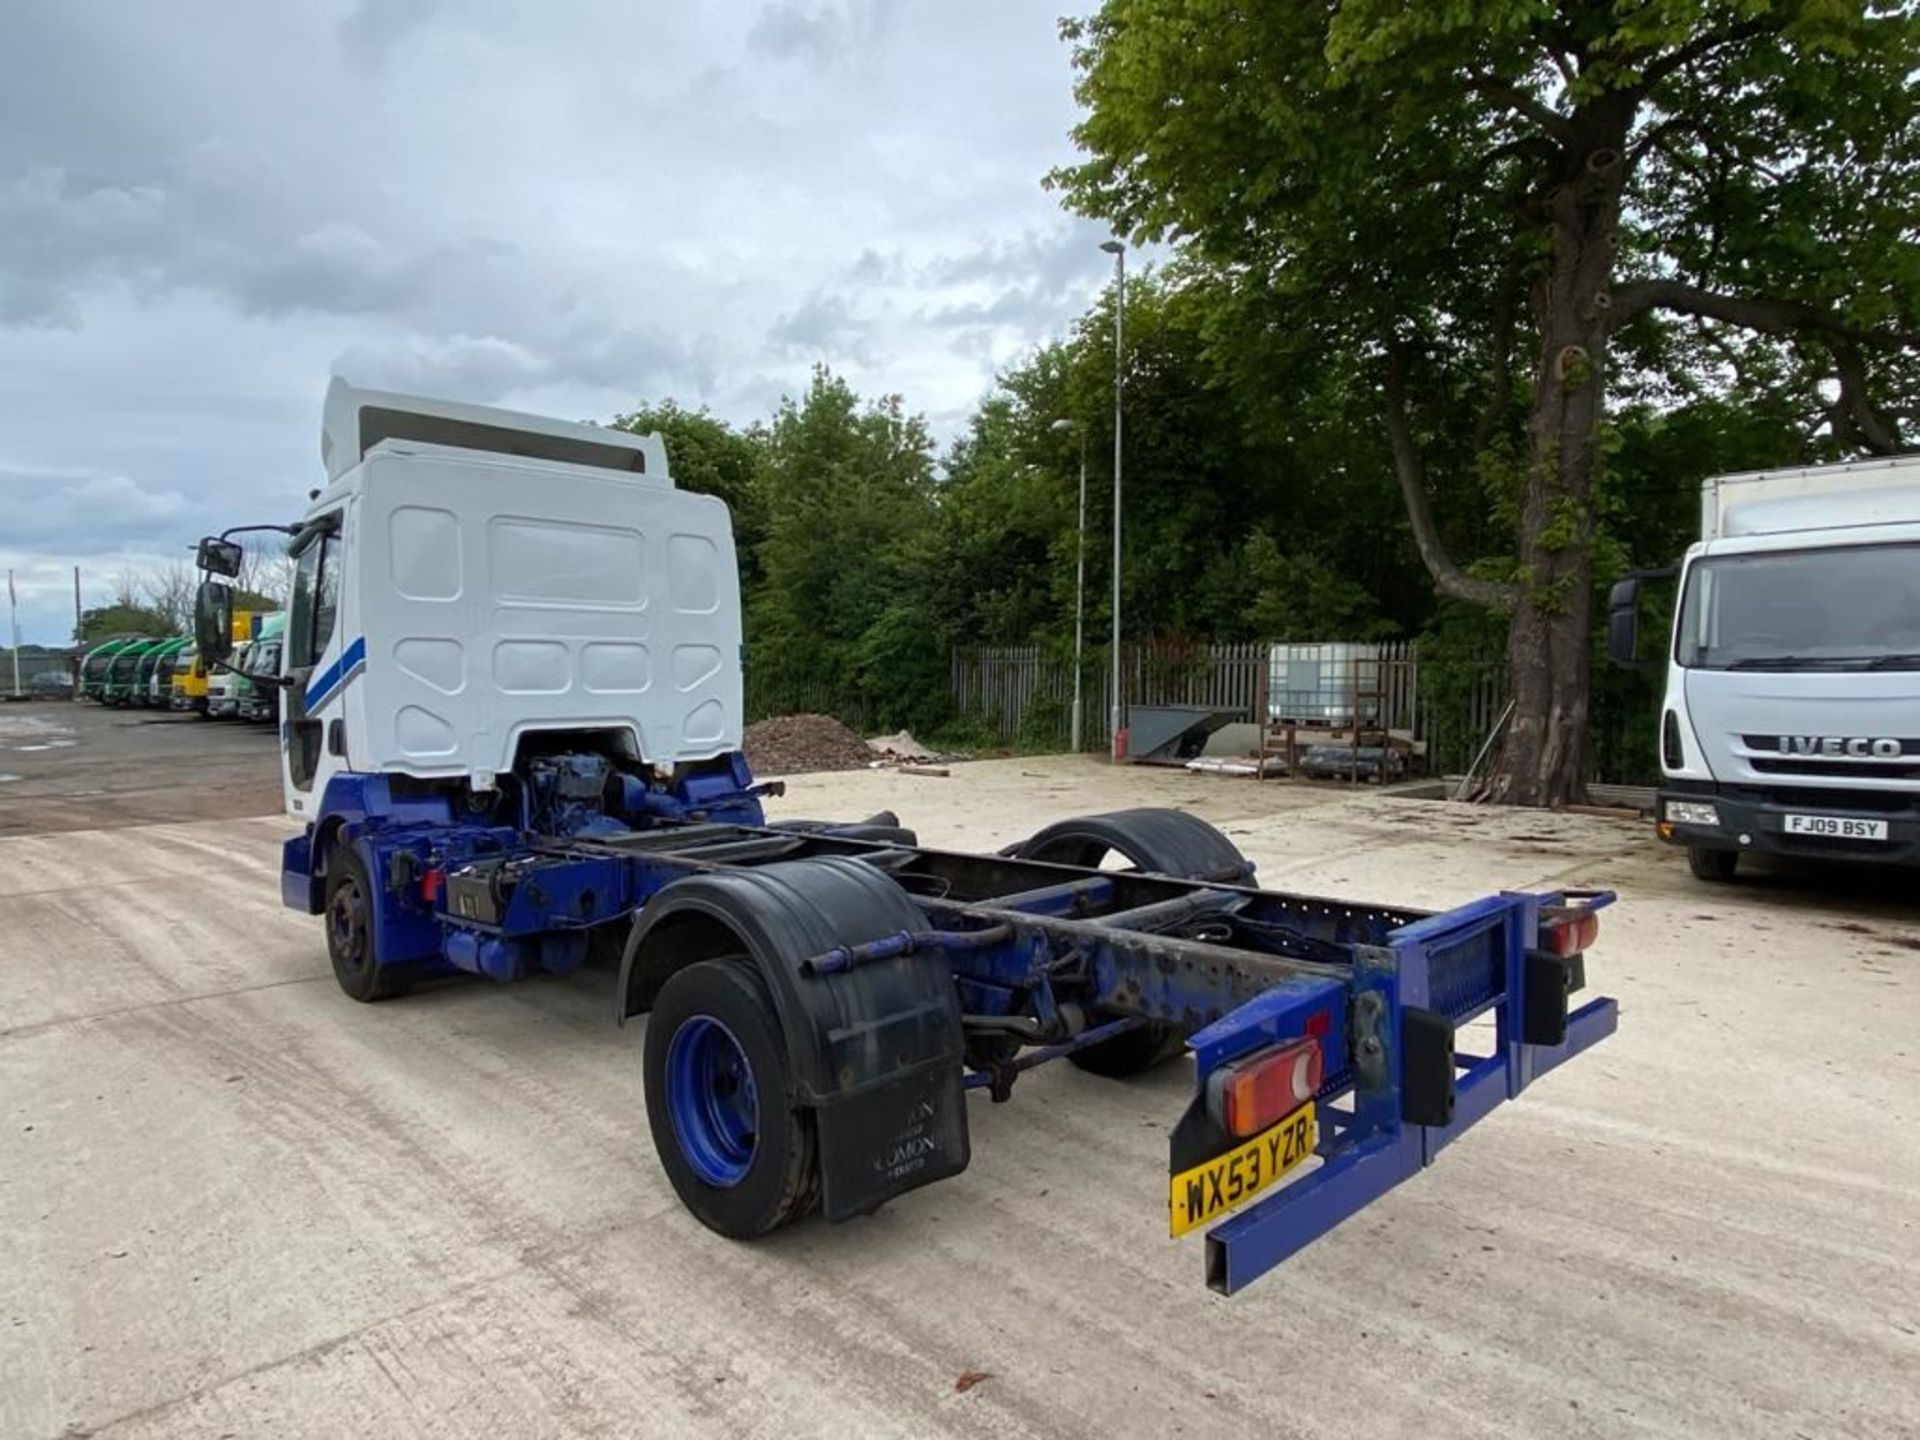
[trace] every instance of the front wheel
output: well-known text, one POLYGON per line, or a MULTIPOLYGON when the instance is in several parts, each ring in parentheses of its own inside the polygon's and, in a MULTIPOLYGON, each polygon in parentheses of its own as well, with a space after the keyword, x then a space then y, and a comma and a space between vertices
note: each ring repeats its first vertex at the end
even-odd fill
POLYGON ((329 954, 337 981, 344 992, 357 1001, 372 1002, 405 993, 406 981, 396 967, 378 965, 374 944, 373 905, 378 902, 359 851, 350 842, 337 845, 329 858, 325 906, 323 912, 329 954))
POLYGON ((1697 879, 1713 882, 1726 882, 1734 879, 1740 856, 1737 851, 1714 849, 1702 847, 1687 847, 1687 857, 1690 870, 1697 879))
POLYGON ((816 1142, 811 1115, 792 1107, 785 1047, 780 1025, 760 978, 746 959, 700 961, 673 974, 662 988, 648 1020, 643 1061, 648 1118, 655 1149, 678 1196, 701 1224, 731 1238, 753 1239, 803 1215, 813 1207, 818 1195, 816 1142))

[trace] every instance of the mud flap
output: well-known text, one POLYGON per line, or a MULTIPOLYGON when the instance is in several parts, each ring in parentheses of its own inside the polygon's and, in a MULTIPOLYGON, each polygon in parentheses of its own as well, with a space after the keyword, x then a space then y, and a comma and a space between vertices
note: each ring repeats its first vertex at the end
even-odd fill
POLYGON ((959 1173, 967 1167, 970 1156, 961 1070, 945 1064, 895 1076, 879 1085, 818 1108, 823 1210, 827 1219, 837 1221, 871 1211, 890 1198, 959 1173))

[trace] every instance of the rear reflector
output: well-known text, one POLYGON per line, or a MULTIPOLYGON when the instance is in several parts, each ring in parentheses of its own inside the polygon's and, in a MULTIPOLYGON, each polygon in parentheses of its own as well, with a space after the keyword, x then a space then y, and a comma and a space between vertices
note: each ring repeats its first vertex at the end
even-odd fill
POLYGON ((1543 910, 1540 923, 1539 948, 1564 957, 1584 952, 1597 941, 1599 930, 1599 916, 1591 910, 1578 906, 1543 910))
POLYGON ((1212 1072, 1207 1081, 1208 1107, 1217 1123, 1229 1134, 1239 1139, 1257 1135, 1314 1097, 1323 1080, 1323 1063, 1319 1042, 1309 1037, 1266 1049, 1212 1072))

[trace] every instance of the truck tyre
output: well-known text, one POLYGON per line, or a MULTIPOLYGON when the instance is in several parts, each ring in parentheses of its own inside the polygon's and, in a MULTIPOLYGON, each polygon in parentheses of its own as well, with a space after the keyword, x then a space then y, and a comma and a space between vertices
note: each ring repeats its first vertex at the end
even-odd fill
POLYGON ((677 1194, 696 1219, 718 1233, 740 1240, 759 1237, 809 1212, 819 1197, 817 1148, 812 1116, 791 1106, 786 1044, 772 1002, 752 965, 741 956, 699 962, 673 973, 662 987, 648 1019, 643 1061, 647 1114, 656 1152, 677 1194))
MULTIPOLYGON (((1246 881, 1252 870, 1236 847, 1219 829, 1185 812, 1165 809, 1140 809, 1063 821, 1049 826, 1011 850, 1017 857, 1091 867, 1110 865, 1116 858, 1138 871, 1187 879, 1246 881)), ((1070 1054, 1067 1059, 1080 1070, 1105 1078, 1124 1079, 1148 1070, 1184 1052, 1186 1042, 1176 1026, 1158 1022, 1150 1023, 1070 1054)))
POLYGON ((1690 870, 1696 878, 1711 882, 1729 882, 1735 877, 1740 855, 1736 851, 1699 847, 1688 847, 1686 852, 1690 870))
POLYGON ((352 999, 369 1003, 403 994, 408 985, 397 967, 378 965, 374 944, 373 907, 379 902, 360 854, 352 843, 339 843, 333 849, 328 861, 323 919, 333 971, 342 990, 352 999))

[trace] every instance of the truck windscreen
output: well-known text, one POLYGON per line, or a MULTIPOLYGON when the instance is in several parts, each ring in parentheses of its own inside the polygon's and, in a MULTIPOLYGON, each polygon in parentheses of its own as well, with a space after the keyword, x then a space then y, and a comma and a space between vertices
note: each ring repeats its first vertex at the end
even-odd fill
POLYGON ((1920 668, 1920 544, 1858 546, 1721 556, 1697 560, 1688 572, 1676 632, 1676 660, 1684 667, 1722 669, 1920 668))

